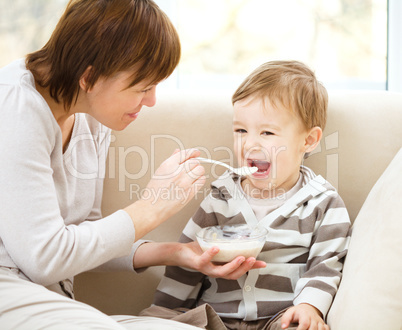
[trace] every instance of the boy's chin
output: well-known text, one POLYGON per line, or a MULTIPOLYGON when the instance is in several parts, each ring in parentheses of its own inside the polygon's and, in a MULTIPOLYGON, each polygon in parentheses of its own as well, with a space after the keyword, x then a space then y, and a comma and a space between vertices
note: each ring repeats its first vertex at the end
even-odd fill
POLYGON ((249 195, 251 196, 255 194, 261 195, 272 195, 272 193, 274 193, 275 188, 275 184, 268 178, 267 177, 263 178, 257 178, 253 176, 249 176, 246 180, 244 180, 243 186, 243 190, 249 195))

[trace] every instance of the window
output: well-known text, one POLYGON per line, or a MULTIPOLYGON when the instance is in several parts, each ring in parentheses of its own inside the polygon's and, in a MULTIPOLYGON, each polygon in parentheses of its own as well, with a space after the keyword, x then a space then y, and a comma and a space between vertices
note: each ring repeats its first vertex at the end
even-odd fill
POLYGON ((52 32, 68 1, 68 0, 14 0, 10 1, 0 1, 0 67, 1 67, 12 61, 40 48, 45 44, 52 32))
POLYGON ((175 23, 181 38, 183 49, 182 60, 175 79, 179 88, 193 88, 206 87, 219 88, 223 86, 234 89, 250 71, 266 61, 276 59, 296 59, 304 62, 314 69, 318 78, 329 88, 349 88, 386 89, 387 55, 387 0, 327 0, 217 0, 213 1, 197 0, 157 0, 158 4, 166 11, 175 23))
MULTIPOLYGON (((398 0, 381 0, 216 0, 212 1, 198 0, 155 0, 171 18, 178 30, 182 41, 182 57, 180 65, 171 78, 161 84, 161 88, 173 88, 194 89, 198 88, 235 89, 248 73, 263 62, 275 59, 296 59, 304 62, 314 69, 319 80, 323 81, 327 88, 358 89, 389 89, 402 91, 402 47, 398 47, 398 39, 402 39, 402 22, 397 22, 402 14, 402 3, 398 0)), ((6 1, 0 2, 0 66, 39 48, 46 42, 52 31, 68 0, 13 0, 12 6, 6 1)))

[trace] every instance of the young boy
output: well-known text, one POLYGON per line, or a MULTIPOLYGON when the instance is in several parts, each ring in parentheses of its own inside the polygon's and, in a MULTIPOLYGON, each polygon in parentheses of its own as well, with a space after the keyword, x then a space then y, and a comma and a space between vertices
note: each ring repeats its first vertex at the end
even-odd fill
POLYGON ((324 179, 302 165, 304 157, 319 144, 325 124, 328 99, 326 89, 317 81, 313 72, 302 63, 294 61, 276 61, 263 64, 248 76, 233 95, 234 115, 233 121, 234 147, 239 166, 257 166, 259 171, 245 178, 226 173, 212 184, 212 190, 185 228, 179 241, 188 242, 195 240, 195 233, 203 227, 215 225, 246 223, 265 227, 268 231, 265 246, 257 258, 266 262, 266 267, 252 270, 237 280, 210 278, 200 273, 177 267, 168 267, 155 295, 154 304, 145 314, 169 317, 182 313, 183 309, 194 309, 180 316, 185 322, 204 317, 209 329, 295 329, 299 323, 301 329, 329 329, 324 320, 339 285, 343 263, 347 251, 350 233, 350 220, 343 202, 333 187, 324 179))

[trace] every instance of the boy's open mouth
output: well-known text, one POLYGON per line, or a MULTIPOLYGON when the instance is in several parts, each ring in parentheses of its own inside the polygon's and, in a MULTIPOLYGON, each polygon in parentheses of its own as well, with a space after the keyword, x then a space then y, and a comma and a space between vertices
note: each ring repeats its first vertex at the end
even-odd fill
POLYGON ((258 169, 259 170, 255 173, 264 173, 268 171, 270 167, 270 163, 266 161, 262 160, 255 160, 249 159, 247 160, 248 166, 253 167, 257 167, 258 169))

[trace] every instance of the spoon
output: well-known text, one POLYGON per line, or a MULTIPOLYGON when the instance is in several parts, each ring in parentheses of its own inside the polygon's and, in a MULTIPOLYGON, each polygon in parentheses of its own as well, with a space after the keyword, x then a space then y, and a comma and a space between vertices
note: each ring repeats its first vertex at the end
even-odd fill
POLYGON ((227 168, 232 172, 241 176, 245 176, 250 175, 258 171, 258 167, 250 167, 246 166, 238 168, 234 168, 230 166, 225 163, 215 160, 199 157, 194 158, 202 162, 216 164, 223 166, 227 168))

